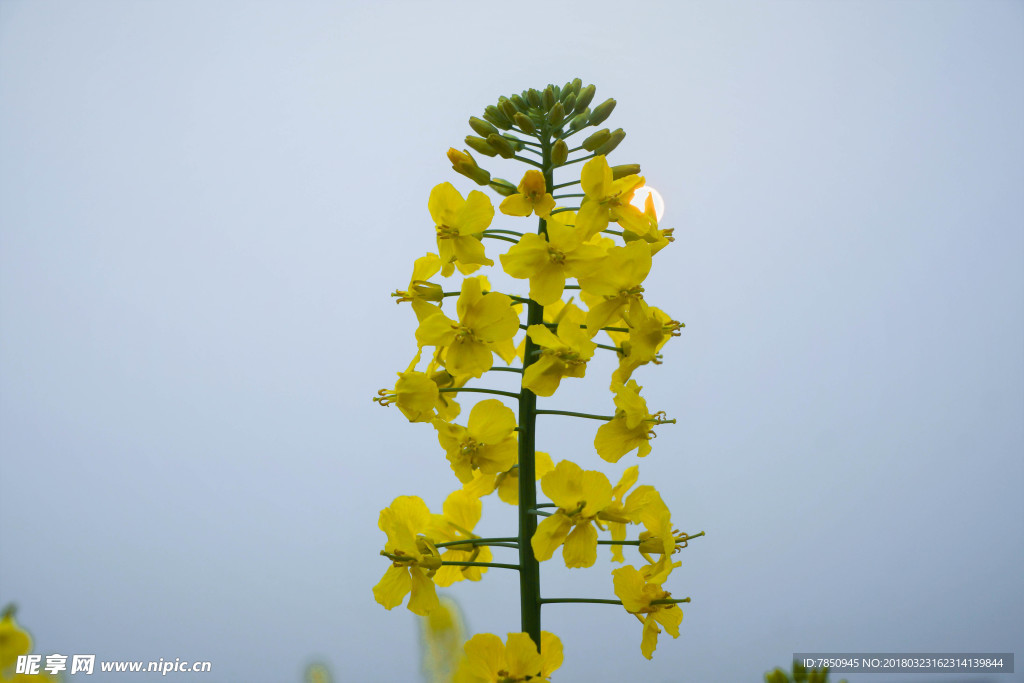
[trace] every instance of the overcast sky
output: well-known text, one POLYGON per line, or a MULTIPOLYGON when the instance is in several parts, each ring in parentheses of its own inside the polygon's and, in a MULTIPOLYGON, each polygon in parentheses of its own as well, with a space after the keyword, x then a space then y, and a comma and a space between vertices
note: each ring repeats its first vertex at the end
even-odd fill
MULTIPOLYGON (((339 681, 406 682, 418 677, 416 624, 404 607, 386 612, 370 591, 387 567, 377 513, 399 495, 419 495, 435 510, 457 483, 430 428, 370 402, 415 353, 413 314, 388 296, 408 282, 413 259, 436 247, 426 199, 436 183, 475 187, 452 172, 444 153, 471 132, 465 122, 501 95, 579 77, 619 103, 608 124, 628 131, 612 163, 641 163, 648 183, 662 191, 677 241, 656 257, 646 298, 688 325, 665 349, 665 364, 636 372, 650 406, 679 420, 660 429, 640 478, 659 487, 680 529, 708 534, 690 545, 665 588, 691 598, 678 640, 663 635, 652 663, 639 654, 640 625, 618 606, 546 606, 543 626, 561 636, 567 657, 558 681, 754 681, 798 652, 1024 652, 1024 3, 988 0, 918 2, 412 3, 0 0, 0 602, 16 601, 41 654, 96 654, 99 659, 211 660, 214 673, 167 676, 166 681, 296 681, 313 657, 329 663, 339 681)), ((473 633, 519 631, 517 584, 513 573, 494 570, 479 584, 453 586, 473 633)), ((537 447, 595 468, 593 424, 553 417, 542 422, 537 447)), ((543 565, 545 596, 611 597, 610 564, 604 555, 590 571, 543 565)), ((551 406, 602 413, 612 405, 602 379, 583 380, 551 406)), ((510 507, 488 499, 479 530, 494 537, 513 533, 510 507)), ((915 676, 849 675, 877 683, 923 680, 915 676)), ((1024 680, 1022 673, 957 680, 1024 680)), ((606 468, 614 478, 637 458, 606 468)))

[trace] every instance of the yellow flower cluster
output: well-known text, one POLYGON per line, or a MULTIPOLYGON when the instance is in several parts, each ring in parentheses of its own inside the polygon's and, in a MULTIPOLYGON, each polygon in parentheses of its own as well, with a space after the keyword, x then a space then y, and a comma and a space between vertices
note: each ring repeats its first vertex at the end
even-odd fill
MULTIPOLYGON (((635 207, 633 194, 646 183, 635 164, 611 167, 606 158, 626 134, 600 129, 571 151, 564 140, 587 126, 598 126, 614 109, 614 99, 590 108, 595 88, 576 82, 504 98, 469 123, 477 135, 465 140, 478 154, 531 164, 517 185, 490 175, 468 151, 448 150, 455 171, 503 197, 497 210, 512 219, 534 216, 540 222, 536 233, 492 226, 496 214, 489 196, 475 189, 465 196, 448 181, 432 189, 427 204, 438 250, 416 260, 408 287, 393 294, 399 302, 409 302, 416 318, 416 355, 391 389, 382 389, 374 401, 396 405, 409 422, 431 423, 442 452, 461 487, 447 498, 442 515, 432 514, 420 498, 402 495, 381 512, 379 526, 388 538, 382 554, 392 562, 373 594, 387 610, 409 598, 408 609, 426 615, 437 603, 435 588, 464 579, 479 580, 488 567, 508 567, 529 574, 528 564, 550 560, 559 548, 567 568, 593 567, 599 543, 610 544, 612 560, 625 563, 624 546, 632 546, 646 563, 613 571, 613 587, 624 608, 643 623, 641 652, 650 659, 661 626, 676 638, 683 612, 661 586, 679 564, 671 559, 691 537, 673 529, 668 508, 652 485, 637 486, 639 467, 629 466, 615 486, 604 473, 564 459, 556 464, 535 446, 537 417, 552 414, 600 420, 593 442, 593 456, 613 464, 632 452, 647 457, 656 425, 673 422, 662 412, 651 413, 633 374, 647 364, 660 364, 662 348, 683 326, 647 301, 644 286, 656 255, 672 241, 672 230, 660 228, 652 200, 635 207), (612 415, 537 408, 537 398, 555 397, 564 379, 582 379, 597 353, 613 353, 618 363, 609 381, 612 415), (505 503, 522 506, 518 535, 484 539, 472 533, 481 516, 481 499, 495 491, 505 503), (508 278, 525 281, 519 292, 495 292, 480 270, 496 263, 508 278), (519 548, 519 565, 492 563, 492 546, 519 548), (490 394, 474 404, 464 424, 459 424, 460 402, 474 392, 490 394), (477 380, 516 377, 515 390, 476 386, 477 380), (504 252, 488 256, 484 240, 506 245, 504 252), (456 275, 463 277, 455 288, 433 278, 456 275), (579 173, 556 185, 553 177, 575 168, 579 173), (550 503, 536 503, 536 479, 550 503), (641 527, 635 540, 627 540, 629 526, 641 527), (569 154, 581 150, 592 154, 570 161, 569 154), (557 193, 576 184, 581 192, 557 193), (457 296, 454 307, 444 301, 457 296)), ((561 643, 524 616, 524 632, 509 634, 507 645, 490 633, 471 638, 455 681, 545 680, 561 663, 561 643)), ((537 611, 543 601, 535 584, 537 611)))

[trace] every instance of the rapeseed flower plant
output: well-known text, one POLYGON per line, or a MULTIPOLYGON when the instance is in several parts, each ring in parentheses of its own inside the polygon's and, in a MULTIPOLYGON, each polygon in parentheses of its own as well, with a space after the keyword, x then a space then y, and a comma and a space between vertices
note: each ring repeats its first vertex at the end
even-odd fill
POLYGON ((606 120, 615 108, 615 99, 593 105, 596 89, 579 81, 502 97, 468 122, 472 132, 464 141, 484 162, 467 150, 448 149, 451 168, 483 189, 462 194, 450 181, 430 190, 426 212, 433 224, 437 251, 416 259, 408 286, 392 293, 399 302, 410 302, 416 321, 414 358, 390 389, 382 389, 374 400, 385 406, 394 404, 410 423, 429 423, 454 475, 454 489, 437 515, 417 496, 401 495, 380 513, 379 525, 387 539, 382 553, 391 563, 373 593, 387 610, 407 601, 409 610, 426 616, 440 609, 435 587, 482 579, 489 568, 519 572, 520 630, 506 637, 479 633, 467 642, 454 680, 461 683, 547 682, 563 661, 558 637, 541 629, 541 608, 553 602, 618 603, 642 622, 641 653, 650 659, 662 629, 678 637, 683 603, 662 588, 692 536, 674 528, 671 513, 655 487, 641 483, 638 465, 628 466, 616 485, 593 465, 651 454, 655 426, 675 422, 663 412, 651 413, 634 376, 662 364, 665 344, 680 334, 683 324, 649 301, 644 281, 673 239, 672 229, 661 226, 651 201, 634 207, 634 194, 646 182, 637 163, 610 165, 607 158, 626 137, 623 129, 600 128, 579 143, 567 141, 606 120), (613 562, 625 563, 624 548, 633 547, 646 564, 621 566, 612 573, 616 599, 542 596, 539 566, 561 548, 566 568, 594 567, 600 545, 610 545, 613 562), (569 418, 600 421, 585 467, 559 456, 557 466, 548 453, 564 443, 538 449, 538 420, 569 418), (539 401, 557 401, 565 379, 610 387, 616 411, 610 415, 539 406, 539 401), (500 500, 517 508, 518 529, 501 537, 483 534, 483 500, 496 491, 500 500), (527 165, 517 184, 491 174, 491 163, 527 165), (513 292, 495 291, 486 273, 496 264, 513 281, 513 292), (616 369, 604 377, 595 357, 610 353, 616 369), (516 390, 497 388, 491 379, 514 377, 516 390), (517 222, 532 217, 537 230, 522 231, 517 222), (460 425, 461 404, 472 407, 460 425), (500 553, 511 553, 511 561, 495 562, 500 553), (500 200, 497 215, 487 190, 500 200), (504 254, 484 249, 505 243, 504 254))

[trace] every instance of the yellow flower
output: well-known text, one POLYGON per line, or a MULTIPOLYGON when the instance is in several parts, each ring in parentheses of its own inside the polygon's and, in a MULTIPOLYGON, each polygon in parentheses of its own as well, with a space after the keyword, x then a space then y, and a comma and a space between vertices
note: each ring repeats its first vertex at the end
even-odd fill
POLYGON ((595 526, 598 514, 612 501, 612 487, 606 476, 598 471, 585 471, 573 462, 563 460, 542 479, 542 490, 559 509, 539 523, 531 542, 537 561, 549 560, 557 548, 563 544, 563 558, 568 568, 591 567, 595 563, 598 536, 595 526))
POLYGON ((461 378, 461 383, 444 369, 438 369, 436 360, 431 360, 425 373, 414 370, 422 355, 418 352, 405 372, 398 373, 399 378, 393 390, 381 389, 373 400, 382 406, 396 405, 410 422, 430 422, 437 417, 448 422, 458 416, 460 409, 459 404, 445 397, 454 395, 442 393, 438 389, 445 387, 461 386, 469 377, 461 378))
POLYGON ((657 215, 654 207, 653 194, 648 194, 645 201, 644 215, 648 222, 647 230, 638 234, 628 229, 623 229, 623 238, 626 242, 642 240, 648 243, 653 256, 670 243, 674 241, 673 233, 675 229, 659 229, 657 215))
POLYGON ((677 604, 666 603, 652 604, 657 600, 671 599, 671 594, 661 589, 661 585, 645 581, 641 573, 633 567, 628 565, 612 571, 615 593, 622 602, 625 609, 636 616, 643 625, 641 648, 642 653, 646 658, 651 659, 657 643, 657 637, 660 632, 659 623, 674 638, 679 637, 679 629, 683 616, 682 611, 677 604))
POLYGON ((513 339, 519 328, 519 317, 509 297, 505 294, 494 292, 483 294, 482 277, 464 279, 457 307, 459 321, 455 322, 446 316, 440 309, 436 309, 422 319, 416 332, 417 343, 422 346, 446 347, 444 354, 445 367, 453 375, 479 377, 493 366, 492 351, 497 353, 508 363, 515 357, 513 339))
POLYGON ((467 200, 449 183, 442 183, 432 189, 428 202, 428 209, 435 224, 438 248, 441 262, 442 275, 446 277, 452 274, 456 265, 463 274, 473 273, 481 265, 493 265, 493 261, 486 257, 484 247, 481 241, 481 233, 490 225, 494 212, 490 199, 483 192, 471 191, 467 200))
POLYGON ((507 274, 515 278, 530 280, 530 298, 544 307, 561 299, 567 277, 581 277, 599 266, 606 250, 598 240, 586 241, 580 233, 566 222, 573 218, 567 211, 553 215, 547 222, 546 236, 528 232, 506 253, 499 257, 507 274))
POLYGON ((630 332, 607 331, 609 335, 622 350, 619 366, 612 377, 613 383, 624 383, 629 380, 636 367, 652 362, 660 365, 660 350, 671 337, 679 336, 682 323, 673 320, 661 310, 641 302, 624 313, 623 319, 630 332))
POLYGON ((466 483, 473 481, 473 471, 478 469, 485 474, 497 474, 508 470, 516 463, 518 446, 515 434, 516 422, 514 412, 496 399, 481 400, 470 412, 467 427, 438 420, 433 421, 440 444, 445 450, 452 469, 461 482, 466 483))
POLYGON ((547 219, 551 210, 556 206, 551 194, 547 192, 543 174, 537 170, 527 170, 518 187, 518 193, 505 198, 499 206, 499 210, 506 215, 524 217, 534 213, 539 217, 547 219))
MULTIPOLYGON (((639 487, 623 500, 626 493, 637 481, 638 473, 638 466, 634 465, 626 469, 619 481, 613 489, 612 501, 599 515, 599 519, 606 523, 611 533, 612 540, 621 541, 626 540, 626 524, 639 523, 643 511, 656 499, 660 502, 660 497, 652 486, 646 485, 639 487)), ((611 548, 612 560, 620 563, 625 561, 621 545, 613 544, 611 548)))
POLYGON ((381 554, 392 560, 392 564, 373 590, 375 600, 389 610, 402 603, 405 596, 411 592, 408 610, 425 617, 437 604, 436 590, 432 578, 441 565, 441 558, 436 548, 425 533, 434 521, 426 505, 420 498, 411 496, 400 496, 393 501, 392 505, 380 512, 378 527, 387 534, 388 540, 381 554))
POLYGON ((583 324, 585 314, 576 307, 570 304, 563 309, 563 314, 554 334, 546 325, 540 324, 530 325, 527 334, 540 348, 540 356, 525 369, 522 386, 541 396, 552 396, 557 389, 563 377, 584 377, 587 362, 592 358, 596 346, 583 324))
POLYGON ((585 164, 581 173, 581 186, 585 194, 577 216, 576 224, 588 238, 601 232, 607 228, 609 221, 616 221, 624 228, 638 234, 643 234, 649 227, 649 222, 644 213, 631 204, 635 189, 644 184, 644 179, 637 175, 631 175, 615 180, 611 169, 603 155, 594 158, 585 164))
POLYGON ((553 633, 542 631, 540 652, 528 633, 508 633, 507 644, 503 644, 498 636, 487 633, 474 635, 464 646, 465 655, 454 678, 454 683, 521 683, 527 681, 531 683, 549 683, 551 674, 561 666, 563 659, 562 643, 553 633))
POLYGON ((650 453, 651 449, 649 442, 653 435, 652 424, 661 424, 676 421, 665 419, 664 413, 650 414, 646 402, 639 394, 641 388, 634 379, 623 385, 613 385, 614 399, 617 410, 613 419, 607 422, 598 429, 594 444, 599 455, 608 462, 616 462, 624 455, 637 448, 639 457, 644 457, 650 453))
POLYGON ((650 563, 639 570, 647 582, 662 584, 674 568, 681 566, 681 562, 672 563, 672 556, 687 544, 689 537, 672 527, 670 511, 656 492, 647 505, 638 516, 639 520, 647 529, 639 535, 640 544, 638 548, 639 552, 650 563), (652 554, 661 556, 655 561, 651 556, 652 554))
POLYGON ((652 264, 650 251, 644 242, 632 242, 624 247, 611 247, 598 267, 580 276, 578 280, 584 293, 584 299, 590 307, 587 317, 586 324, 594 333, 625 312, 631 312, 642 302, 644 289, 641 285, 649 273, 652 264))
POLYGON ((440 285, 429 282, 429 278, 436 274, 441 268, 441 262, 438 255, 428 252, 426 255, 417 259, 414 263, 413 273, 407 290, 397 290, 391 295, 396 298, 396 303, 425 301, 440 302, 443 298, 443 291, 440 285))

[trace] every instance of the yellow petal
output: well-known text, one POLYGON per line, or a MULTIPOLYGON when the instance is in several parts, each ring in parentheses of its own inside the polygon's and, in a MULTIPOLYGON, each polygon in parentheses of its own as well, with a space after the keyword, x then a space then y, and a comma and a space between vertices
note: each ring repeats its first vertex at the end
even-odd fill
POLYGON ((548 677, 556 670, 560 667, 563 661, 563 647, 559 638, 552 633, 545 631, 541 631, 541 648, 542 666, 541 673, 543 677, 548 677))
POLYGON ((560 509, 570 511, 575 509, 583 498, 582 481, 583 469, 569 460, 563 460, 549 473, 543 477, 541 485, 543 491, 560 509))
POLYGON ((446 182, 438 185, 433 188, 428 200, 428 209, 435 224, 439 226, 444 225, 455 228, 457 212, 464 202, 463 198, 451 183, 446 182))
POLYGON ((524 679, 528 676, 535 677, 542 671, 542 660, 536 645, 527 633, 509 633, 507 641, 506 654, 508 661, 508 671, 510 676, 518 680, 524 679))
POLYGON ((412 593, 409 601, 408 608, 412 612, 421 616, 426 616, 439 604, 434 584, 419 567, 410 567, 409 572, 411 580, 411 589, 412 593))
POLYGON ((514 412, 497 399, 488 399, 479 402, 471 411, 468 424, 469 436, 484 444, 495 444, 510 436, 515 430, 516 424, 514 412))
POLYGON ((563 513, 558 512, 540 521, 531 542, 535 557, 539 561, 545 561, 551 558, 554 552, 567 537, 572 527, 571 523, 563 513))
POLYGON ((505 198, 500 204, 499 209, 505 215, 522 217, 529 216, 533 210, 533 206, 527 197, 522 194, 515 194, 505 198))
POLYGON ((392 565, 385 573, 381 580, 373 589, 373 593, 377 602, 389 610, 401 604, 405 596, 411 589, 411 581, 408 570, 404 567, 396 567, 392 565))
POLYGON ((458 213, 457 220, 457 226, 462 235, 478 234, 488 227, 494 215, 494 210, 488 195, 475 190, 470 192, 466 202, 458 213))
POLYGON ((597 553, 596 554, 598 536, 597 530, 588 522, 576 525, 565 540, 563 550, 563 557, 568 568, 579 568, 593 566, 596 561, 597 553))

